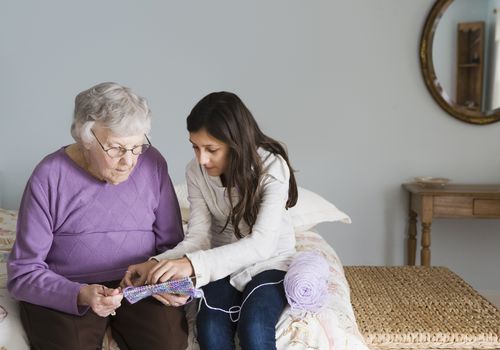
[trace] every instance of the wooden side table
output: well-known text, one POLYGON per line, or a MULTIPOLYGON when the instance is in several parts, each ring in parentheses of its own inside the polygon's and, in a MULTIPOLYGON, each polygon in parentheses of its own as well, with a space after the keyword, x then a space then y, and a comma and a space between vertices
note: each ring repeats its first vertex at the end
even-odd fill
POLYGON ((403 188, 409 192, 409 223, 407 248, 408 260, 408 265, 415 265, 416 255, 417 229, 417 217, 420 216, 422 228, 421 243, 421 265, 426 266, 430 266, 430 262, 431 226, 433 218, 500 218, 500 185, 467 185, 451 184, 441 187, 432 187, 426 186, 416 183, 404 183, 403 188))

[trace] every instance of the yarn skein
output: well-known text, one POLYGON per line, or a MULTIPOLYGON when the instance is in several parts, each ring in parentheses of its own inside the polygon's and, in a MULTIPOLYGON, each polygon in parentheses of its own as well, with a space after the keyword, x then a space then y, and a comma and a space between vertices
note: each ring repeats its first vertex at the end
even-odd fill
POLYGON ((326 302, 329 270, 329 265, 325 258, 318 252, 304 252, 296 255, 293 260, 284 278, 284 286, 286 297, 293 313, 297 313, 308 312, 317 313, 323 306, 326 302))

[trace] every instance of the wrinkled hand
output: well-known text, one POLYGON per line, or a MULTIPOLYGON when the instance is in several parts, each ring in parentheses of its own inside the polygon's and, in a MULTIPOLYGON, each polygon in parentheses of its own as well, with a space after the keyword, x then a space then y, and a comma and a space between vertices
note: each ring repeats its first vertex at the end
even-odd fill
POLYGON ((139 286, 144 285, 147 279, 148 274, 152 267, 156 265, 158 261, 153 259, 142 263, 129 266, 123 278, 120 283, 120 286, 123 288, 130 286, 139 286))
POLYGON ((98 315, 102 317, 106 317, 110 315, 114 315, 117 308, 121 306, 121 302, 123 295, 119 288, 113 289, 108 288, 102 285, 94 284, 89 285, 85 285, 81 287, 77 298, 78 305, 86 306, 90 306, 93 311, 98 315))
POLYGON ((162 260, 151 267, 147 275, 146 283, 154 284, 167 281, 171 279, 179 279, 192 276, 194 271, 192 264, 188 258, 184 257, 179 259, 171 260, 162 260))

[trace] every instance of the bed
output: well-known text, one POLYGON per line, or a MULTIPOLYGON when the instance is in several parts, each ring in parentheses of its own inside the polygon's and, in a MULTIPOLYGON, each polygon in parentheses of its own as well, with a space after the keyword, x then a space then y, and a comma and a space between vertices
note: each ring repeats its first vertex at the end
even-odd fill
MULTIPOLYGON (((328 262, 330 271, 328 283, 328 293, 326 306, 319 313, 297 316, 293 314, 288 306, 284 311, 276 327, 277 348, 281 350, 306 349, 364 350, 368 349, 358 328, 350 299, 350 292, 341 262, 335 251, 314 229, 318 223, 328 221, 350 222, 350 218, 332 204, 313 192, 299 188, 299 202, 291 211, 295 229, 297 241, 296 245, 297 251, 315 251, 324 256, 328 262)), ((23 350, 29 348, 19 317, 17 302, 10 297, 6 287, 6 261, 11 247, 15 239, 15 228, 17 217, 17 211, 0 209, 0 350, 23 350)), ((194 334, 194 322, 196 315, 196 305, 192 303, 186 306, 186 313, 189 324, 188 350, 199 350, 194 334)), ((189 214, 185 184, 175 186, 185 223, 189 218, 189 214)), ((111 350, 118 350, 109 330, 104 338, 102 349, 111 350)))

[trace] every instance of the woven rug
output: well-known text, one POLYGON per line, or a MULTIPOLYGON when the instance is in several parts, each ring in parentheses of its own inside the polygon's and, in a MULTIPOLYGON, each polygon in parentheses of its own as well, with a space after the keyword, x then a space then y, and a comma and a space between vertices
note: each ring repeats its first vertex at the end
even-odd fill
POLYGON ((448 269, 443 267, 400 266, 396 267, 351 266, 345 268, 345 273, 351 289, 351 299, 359 327, 370 349, 500 349, 500 311, 459 277, 448 269))

